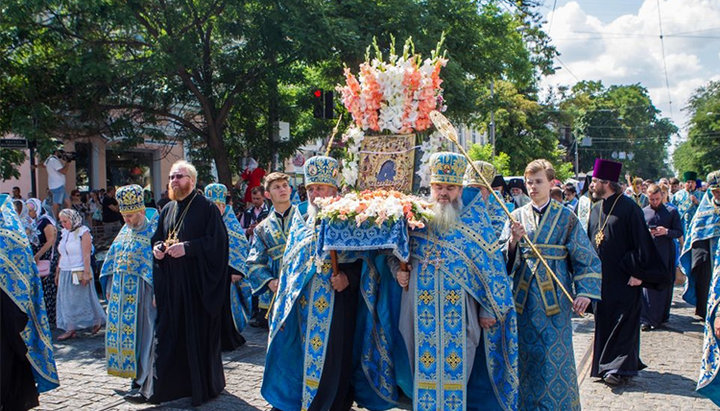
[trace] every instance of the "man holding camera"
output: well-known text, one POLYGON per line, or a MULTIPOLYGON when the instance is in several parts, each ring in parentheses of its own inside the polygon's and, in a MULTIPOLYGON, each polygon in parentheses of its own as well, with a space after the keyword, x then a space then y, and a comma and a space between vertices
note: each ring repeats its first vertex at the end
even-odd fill
POLYGON ((47 171, 48 177, 48 187, 51 193, 53 202, 52 209, 54 217, 57 218, 60 206, 64 208, 70 208, 70 200, 65 190, 65 176, 70 164, 62 149, 58 148, 47 158, 43 164, 47 171), (61 160, 62 157, 65 161, 61 160))

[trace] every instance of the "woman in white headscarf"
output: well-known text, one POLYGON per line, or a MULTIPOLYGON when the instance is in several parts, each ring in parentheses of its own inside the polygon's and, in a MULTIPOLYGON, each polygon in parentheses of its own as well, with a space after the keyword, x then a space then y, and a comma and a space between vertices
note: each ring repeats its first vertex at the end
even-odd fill
POLYGON ((83 218, 75 209, 62 209, 59 214, 59 218, 62 229, 61 238, 58 244, 58 250, 60 257, 55 276, 55 282, 58 287, 57 300, 57 327, 66 331, 58 337, 60 341, 75 337, 77 329, 88 328, 92 327, 92 334, 97 333, 105 322, 105 314, 99 302, 93 279, 93 272, 91 266, 92 238, 88 228, 83 225, 83 218))
POLYGON ((39 268, 50 263, 44 275, 40 272, 43 289, 43 298, 45 302, 48 320, 51 328, 55 328, 56 316, 56 297, 57 289, 52 277, 51 273, 55 272, 58 256, 56 249, 57 230, 55 221, 44 209, 40 200, 36 198, 31 198, 26 201, 25 206, 27 214, 27 221, 30 232, 28 236, 31 243, 34 255, 34 259, 39 268))

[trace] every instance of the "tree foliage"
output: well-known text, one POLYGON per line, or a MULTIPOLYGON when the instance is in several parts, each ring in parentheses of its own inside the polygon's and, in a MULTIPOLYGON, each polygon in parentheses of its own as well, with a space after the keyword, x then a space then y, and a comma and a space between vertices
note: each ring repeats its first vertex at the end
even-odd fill
POLYGON ((711 81, 706 85, 695 90, 685 109, 688 113, 690 118, 689 124, 688 139, 677 148, 673 154, 674 165, 680 174, 686 171, 695 171, 703 175, 720 168, 720 81, 711 81))
POLYGON ((510 156, 503 152, 496 153, 493 157, 493 147, 489 144, 482 145, 478 144, 474 144, 468 149, 468 154, 473 161, 482 160, 491 163, 495 168, 498 174, 505 176, 513 175, 512 174, 509 167, 510 160, 510 156))
POLYGON ((446 47, 450 62, 443 75, 450 118, 465 120, 478 110, 478 85, 501 77, 527 88, 533 87, 538 74, 551 72, 554 52, 532 9, 537 5, 531 2, 451 0, 396 0, 391 2, 291 0, 285 2, 206 0, 48 0, 6 0, 0 7, 0 45, 5 52, 0 57, 0 132, 15 132, 37 142, 40 152, 49 151, 50 139, 100 135, 130 147, 148 138, 180 140, 191 147, 203 166, 214 160, 221 183, 230 184, 239 157, 251 154, 264 164, 277 154, 284 159, 306 141, 328 134, 333 122, 312 118, 311 90, 316 87, 331 89, 342 80, 342 63, 355 67, 364 57, 364 50, 375 35, 382 47, 388 48, 391 34, 400 39, 412 36, 418 51, 427 55, 444 31, 447 35, 446 47), (291 123, 291 141, 283 143, 272 142, 273 122, 280 120, 291 123))
POLYGON ((581 170, 588 171, 593 167, 595 158, 615 159, 622 162, 624 172, 647 178, 657 178, 668 175, 670 171, 666 161, 668 147, 671 135, 677 133, 677 127, 668 119, 659 117, 660 112, 653 104, 649 96, 647 89, 638 84, 630 85, 614 85, 606 88, 600 81, 578 82, 572 89, 570 94, 563 96, 558 104, 559 110, 566 116, 564 120, 571 127, 574 137, 580 142, 579 151, 579 165, 581 170))

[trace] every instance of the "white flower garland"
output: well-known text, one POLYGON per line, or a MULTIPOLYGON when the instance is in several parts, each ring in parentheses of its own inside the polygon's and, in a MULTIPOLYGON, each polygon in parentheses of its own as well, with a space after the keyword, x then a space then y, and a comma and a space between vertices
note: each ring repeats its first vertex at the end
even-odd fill
POLYGON ((430 183, 430 172, 429 165, 431 154, 441 151, 446 151, 447 149, 446 139, 438 131, 434 131, 427 139, 423 141, 420 147, 422 154, 419 167, 415 174, 420 180, 420 187, 429 187, 430 183))

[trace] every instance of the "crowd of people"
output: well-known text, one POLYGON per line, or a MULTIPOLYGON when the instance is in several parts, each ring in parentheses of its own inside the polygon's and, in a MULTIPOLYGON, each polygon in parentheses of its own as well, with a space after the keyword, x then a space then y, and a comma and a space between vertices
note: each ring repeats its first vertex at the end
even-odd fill
MULTIPOLYGON (((720 285, 720 170, 700 182, 696 173, 684 172, 682 188, 678 178, 651 180, 622 176, 622 163, 599 159, 584 181, 558 182, 552 163, 542 159, 529 162, 522 178, 504 179, 489 162, 470 163, 460 154, 440 151, 430 158, 430 203, 434 216, 425 227, 407 231, 410 259, 402 262, 395 253, 361 248, 331 253, 322 247, 321 201, 340 193, 338 160, 318 155, 305 161, 305 183, 295 191, 289 175, 272 171, 245 193, 247 208, 221 183, 199 187, 196 167, 182 160, 171 166, 165 203, 151 204, 144 188, 130 184, 83 202, 74 190, 64 209, 46 209, 38 198, 14 202, 9 194, 1 198, 3 328, 18 338, 2 341, 2 402, 26 409, 37 404, 37 394, 59 384, 49 341, 51 323, 64 331, 57 340, 72 339, 84 327, 97 334, 105 324, 106 367, 110 374, 131 379, 127 401, 160 403, 188 396, 196 406, 218 396, 226 386, 221 353, 242 346, 245 325, 267 327, 269 335, 261 394, 276 410, 343 410, 356 404, 372 410, 390 409, 407 397, 415 409, 580 409, 572 340, 572 316, 595 315, 595 331, 591 375, 611 386, 624 384, 646 366, 640 359, 640 333, 660 328, 669 318, 674 283, 686 282, 683 296, 706 326, 704 355, 698 390, 720 405, 716 376, 720 366, 720 319, 716 315, 720 285), (88 226, 100 209, 105 223, 118 225, 118 232, 105 257, 99 276, 108 309, 103 310, 94 286, 92 238, 88 226), (24 370, 26 378, 5 379, 8 374, 24 370)), ((55 187, 52 204, 66 201, 55 187)))

